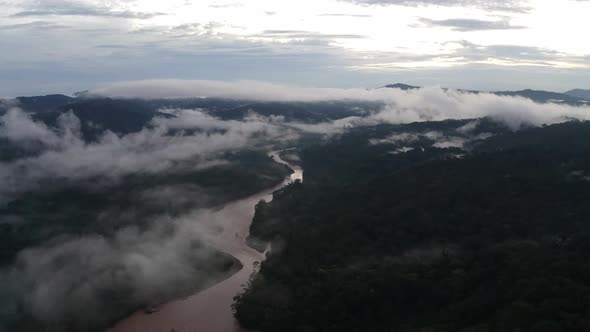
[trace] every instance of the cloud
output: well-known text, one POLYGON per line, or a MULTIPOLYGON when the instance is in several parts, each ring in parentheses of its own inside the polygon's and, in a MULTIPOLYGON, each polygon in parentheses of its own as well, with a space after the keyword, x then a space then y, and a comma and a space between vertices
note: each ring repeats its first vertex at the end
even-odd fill
MULTIPOLYGON (((54 238, 36 247, 32 247, 19 252, 14 264, 0 268, 0 315, 10 315, 23 310, 42 322, 59 330, 89 331, 111 322, 127 311, 148 304, 155 304, 182 296, 193 291, 195 285, 203 286, 216 279, 226 260, 208 246, 214 242, 223 220, 227 220, 224 210, 197 210, 181 217, 159 216, 142 221, 142 226, 123 228, 115 232, 54 238)), ((81 138, 81 121, 72 112, 61 115, 53 128, 35 120, 15 107, 0 117, 0 138, 23 148, 34 147, 39 153, 10 162, 0 162, 0 195, 4 204, 9 195, 30 191, 58 190, 71 184, 92 190, 88 179, 98 179, 102 185, 129 175, 150 174, 163 177, 180 173, 186 170, 197 170, 222 164, 224 152, 253 148, 270 140, 275 143, 293 138, 296 130, 278 126, 284 121, 279 117, 262 117, 253 113, 242 121, 223 121, 207 115, 203 110, 175 109, 161 110, 175 117, 154 119, 148 128, 133 134, 119 135, 106 131, 96 142, 88 143, 81 138)), ((194 207, 196 199, 207 200, 206 194, 199 187, 188 185, 159 186, 143 191, 133 198, 144 204, 164 205, 169 212, 174 203, 194 207)), ((106 219, 111 226, 135 213, 135 207, 102 210, 98 219, 106 219)), ((27 222, 9 217, 3 216, 2 222, 27 222)))
MULTIPOLYGON (((163 80, 118 83, 96 90, 104 95, 151 98, 178 97, 216 97, 271 101, 319 102, 324 101, 361 100, 381 103, 382 107, 363 116, 352 116, 337 120, 313 124, 294 123, 277 116, 264 117, 253 113, 242 121, 222 121, 202 110, 180 109, 164 109, 175 117, 154 119, 149 128, 123 136, 106 131, 96 142, 88 143, 80 138, 81 121, 70 112, 61 116, 55 128, 36 122, 20 110, 14 109, 0 117, 0 137, 20 146, 42 147, 40 153, 11 162, 0 163, 0 192, 3 196, 27 190, 36 190, 39 183, 50 180, 57 183, 82 182, 90 178, 99 178, 108 182, 132 174, 164 175, 184 168, 207 167, 220 161, 219 156, 224 152, 259 146, 272 142, 296 138, 301 131, 324 134, 335 134, 352 127, 389 123, 393 124, 451 119, 470 119, 489 117, 518 130, 523 125, 539 125, 561 122, 571 119, 590 120, 590 107, 576 107, 554 104, 538 104, 524 98, 468 93, 434 87, 404 91, 397 89, 339 89, 311 88, 250 81, 232 82, 163 80)), ((129 303, 144 303, 170 295, 169 285, 185 286, 210 277, 207 269, 215 255, 207 246, 214 231, 209 226, 225 218, 219 211, 199 210, 175 219, 167 216, 159 216, 147 227, 126 227, 109 236, 94 235, 72 238, 57 238, 38 247, 27 249, 19 253, 16 264, 0 271, 0 294, 4 299, 20 298, 36 318, 50 322, 71 321, 81 330, 120 314, 100 300, 103 296, 112 296, 129 303)), ((478 123, 470 122, 449 137, 437 132, 391 135, 379 144, 405 144, 414 142, 422 136, 432 140, 437 147, 461 147, 478 123)), ((143 193, 141 199, 157 202, 173 196, 200 194, 193 187, 158 188, 143 193)), ((401 146, 392 153, 408 151, 408 147, 401 146)))
POLYGON ((452 30, 464 32, 471 31, 496 30, 509 30, 524 29, 527 27, 521 26, 515 26, 506 20, 490 21, 486 20, 468 19, 461 18, 457 19, 436 20, 424 18, 421 18, 420 21, 430 27, 450 27, 452 30))
MULTIPOLYGON (((142 217, 141 225, 98 234, 54 238, 36 247, 31 247, 18 253, 14 264, 0 268, 0 316, 9 315, 24 310, 35 318, 60 330, 66 324, 70 330, 85 331, 110 323, 128 310, 144 305, 177 298, 214 279, 227 261, 207 245, 214 243, 222 221, 228 219, 223 209, 197 210, 183 216, 142 217)), ((242 121, 223 121, 207 115, 203 110, 177 109, 162 109, 175 117, 154 119, 150 125, 139 132, 119 136, 107 130, 96 142, 88 143, 81 138, 81 121, 72 112, 63 114, 52 128, 34 119, 15 107, 0 117, 0 138, 25 149, 35 149, 34 155, 0 163, 0 195, 3 203, 26 191, 41 192, 59 190, 72 185, 92 191, 96 185, 103 186, 127 176, 147 174, 162 177, 216 166, 225 162, 223 155, 227 152, 260 147, 272 140, 274 144, 297 136, 296 130, 279 126, 284 120, 279 117, 262 117, 253 113, 242 121)), ((161 206, 167 211, 178 205, 191 208, 208 199, 206 190, 195 185, 156 186, 136 193, 131 199, 140 202, 142 206, 161 206)), ((106 220, 109 228, 128 218, 136 219, 136 205, 129 207, 110 207, 100 212, 96 220, 106 220)), ((2 215, 1 222, 27 222, 2 215)))
POLYGON ((461 46, 455 55, 468 57, 474 60, 479 60, 491 57, 500 59, 511 60, 525 60, 529 61, 542 60, 550 61, 565 57, 563 56, 565 55, 555 50, 541 48, 537 47, 514 45, 499 44, 486 46, 475 44, 464 40, 462 41, 448 42, 447 44, 455 43, 461 46))
POLYGON ((364 14, 356 14, 338 13, 323 13, 325 14, 321 14, 318 16, 327 17, 343 17, 362 18, 369 18, 373 17, 372 15, 364 14))
POLYGON ((209 5, 209 7, 214 8, 229 8, 242 7, 244 4, 237 2, 229 2, 227 3, 216 3, 209 5))
POLYGON ((96 5, 77 1, 61 0, 47 0, 43 1, 27 1, 23 4, 26 10, 18 11, 10 16, 16 18, 51 16, 84 16, 105 17, 131 19, 149 19, 158 16, 165 15, 164 13, 154 12, 142 12, 127 10, 119 10, 107 5, 96 5))
POLYGON ((123 82, 109 85, 93 92, 111 97, 172 98, 208 97, 242 99, 240 100, 318 102, 323 101, 352 100, 378 102, 385 104, 382 110, 365 117, 353 117, 304 127, 300 124, 289 125, 311 131, 318 132, 335 126, 340 128, 384 122, 389 123, 404 123, 422 121, 435 121, 449 119, 463 119, 491 117, 503 122, 516 129, 524 124, 539 125, 566 121, 573 118, 583 120, 590 120, 590 107, 586 106, 577 107, 557 104, 539 104, 525 98, 501 96, 485 93, 476 94, 454 90, 449 90, 433 87, 405 91, 397 89, 355 89, 313 88, 254 81, 236 81, 232 82, 188 80, 151 80, 147 81, 123 82))
MULTIPOLYGON (((46 126, 44 123, 32 121, 29 115, 16 109, 11 109, 0 118, 0 138, 5 138, 19 145, 43 145, 57 147, 63 140, 56 135, 56 133, 46 126)), ((77 130, 77 124, 72 124, 72 129, 77 130)), ((67 135, 72 132, 69 131, 65 134, 67 135)), ((64 123, 62 120, 60 123, 64 123)))
POLYGON ((362 35, 352 34, 335 34, 319 33, 300 30, 266 30, 257 36, 266 38, 289 39, 320 39, 318 40, 327 39, 362 39, 367 37, 362 35))
POLYGON ((121 316, 120 310, 129 310, 141 305, 156 304, 186 294, 181 292, 194 291, 194 285, 204 285, 218 278, 224 259, 206 244, 215 233, 213 226, 224 218, 222 211, 198 210, 177 219, 163 216, 152 222, 149 228, 128 227, 120 230, 110 237, 98 235, 57 239, 38 247, 26 249, 19 254, 14 265, 0 270, 0 292, 5 303, 12 299, 15 306, 20 305, 36 319, 53 326, 67 326, 74 331, 93 330, 98 326, 105 326, 121 316))
MULTIPOLYGON (((4 30, 0 27, 4 49, 0 66, 0 95, 25 95, 75 91, 94 87, 101 82, 156 78, 219 79, 254 79, 329 86, 374 86, 388 83, 387 79, 403 80, 410 76, 422 85, 439 83, 448 86, 462 76, 461 88, 507 89, 528 87, 561 90, 567 90, 587 83, 579 71, 563 72, 565 68, 580 67, 588 64, 587 59, 575 58, 588 50, 583 43, 577 43, 571 38, 565 41, 558 36, 575 34, 575 26, 583 26, 583 16, 564 14, 581 12, 582 2, 567 1, 561 6, 542 2, 512 1, 424 0, 420 1, 388 0, 360 0, 356 4, 327 0, 317 3, 302 3, 297 10, 281 10, 281 6, 265 6, 257 2, 248 2, 241 8, 211 9, 208 4, 227 6, 235 1, 164 2, 146 6, 141 1, 59 0, 13 0, 5 15, 25 15, 38 14, 43 16, 6 19, 4 30), (473 31, 521 28, 526 25, 527 29, 510 36, 510 42, 516 45, 529 45, 561 51, 549 61, 514 61, 485 56, 485 48, 480 49, 478 61, 456 54, 455 49, 445 47, 443 43, 456 38, 457 34, 446 30, 473 31), (531 5, 539 15, 550 15, 553 7, 569 19, 556 25, 560 30, 538 39, 544 30, 542 20, 527 21, 526 15, 492 12, 493 8, 509 9, 522 8, 531 5), (539 68, 528 68, 528 73, 522 75, 518 69, 510 68, 509 78, 498 79, 492 72, 483 77, 478 76, 488 68, 483 65, 498 67, 519 66, 551 67, 556 70, 539 77, 539 68), (109 16, 147 18, 164 12, 179 19, 172 20, 162 17, 135 23, 109 16), (414 16, 428 19, 420 25, 429 29, 410 29, 414 16), (291 30, 291 35, 265 35, 262 31, 291 30), (27 21, 53 22, 59 26, 40 25, 27 27, 27 21), (466 76, 463 67, 470 64, 482 65, 466 76), (405 8, 397 7, 365 6, 376 3, 410 6, 405 8), (98 45, 125 45, 127 49, 97 48, 98 45), (392 41, 384 31, 396 31, 400 37, 392 41), (209 21, 224 23, 221 27, 206 27, 209 21), (233 11, 243 10, 245 15, 234 15, 233 11), (37 52, 30 52, 30 45, 36 45, 37 52), (54 16, 67 14, 99 16, 54 16), (264 11, 275 12, 274 16, 265 15, 264 11), (307 24, 304 28, 300 23, 302 18, 307 24), (265 58, 256 58, 256 52, 265 58), (422 57, 421 61, 410 59, 422 57)), ((491 45, 499 40, 494 34, 485 33, 476 35, 479 46, 491 45)))
POLYGON ((564 122, 572 119, 585 120, 590 120, 590 107, 586 106, 578 107, 556 104, 539 104, 525 98, 517 97, 508 98, 486 93, 475 94, 453 90, 445 90, 438 88, 427 88, 413 91, 399 92, 405 94, 390 101, 382 111, 371 116, 367 120, 390 123, 405 123, 425 121, 439 121, 449 119, 472 119, 488 117, 505 124, 513 130, 517 130, 525 125, 542 126, 540 125, 564 122))
MULTIPOLYGON (((442 43, 441 46, 448 50, 441 54, 423 54, 419 55, 393 54, 379 58, 380 62, 372 61, 357 65, 351 68, 361 71, 381 71, 398 72, 402 70, 428 70, 460 67, 464 72, 467 65, 472 67, 466 69, 475 69, 488 67, 498 69, 502 67, 537 67, 534 71, 530 69, 528 76, 541 73, 548 74, 538 71, 541 67, 557 69, 577 69, 590 68, 587 57, 568 55, 555 50, 538 47, 500 44, 492 45, 480 45, 464 40, 456 40, 442 43)), ((463 81, 472 80, 477 84, 477 80, 473 80, 474 73, 470 75, 461 75, 463 81)), ((553 78, 559 76, 560 71, 554 71, 549 75, 553 78)), ((507 75, 513 76, 518 73, 515 69, 507 75)), ((574 73, 568 73, 569 77, 574 73)), ((488 75, 487 79, 492 78, 488 75)))
MULTIPOLYGON (((393 154, 403 153, 414 150, 414 148, 406 146, 416 143, 421 140, 425 139, 429 140, 432 147, 439 148, 464 148, 467 143, 476 140, 491 138, 491 134, 487 133, 476 135, 471 135, 462 128, 456 131, 460 135, 445 135, 444 133, 437 131, 415 132, 406 132, 396 133, 380 139, 372 139, 368 141, 372 145, 386 144, 396 146, 396 148, 393 152, 393 154)), ((479 121, 472 121, 465 126, 473 126, 472 131, 479 121)))
POLYGON ((14 24, 4 25, 0 25, 0 30, 8 30, 23 29, 44 30, 64 29, 68 28, 68 26, 60 24, 54 22, 42 21, 33 21, 33 22, 14 24))
POLYGON ((102 185, 116 182, 124 176, 135 174, 157 174, 162 175, 173 172, 203 169, 219 164, 218 156, 223 152, 234 151, 262 144, 268 140, 280 141, 292 139, 296 133, 292 130, 280 129, 278 124, 272 122, 281 120, 252 116, 243 121, 222 121, 207 115, 199 110, 168 110, 175 118, 154 120, 153 125, 138 132, 120 136, 107 130, 96 142, 87 143, 80 136, 80 120, 70 112, 59 117, 57 128, 49 128, 42 123, 33 121, 28 115, 17 109, 13 109, 0 118, 0 136, 18 146, 31 149, 35 152, 33 156, 0 163, 0 193, 6 197, 13 197, 31 190, 45 190, 48 183, 53 183, 49 187, 56 191, 64 186, 99 178, 102 185))
POLYGON ((463 7, 474 7, 492 11, 515 12, 526 12, 531 9, 526 4, 529 2, 525 0, 341 0, 345 1, 371 5, 387 5, 418 6, 440 6, 463 7))
POLYGON ((524 125, 542 125, 575 119, 590 120, 590 107, 577 107, 555 104, 538 104, 526 98, 499 96, 485 93, 475 94, 435 87, 408 91, 396 89, 339 89, 313 88, 249 81, 232 82, 163 80, 155 81, 123 82, 98 89, 94 93, 116 97, 165 98, 215 97, 248 100, 292 102, 363 101, 383 105, 379 111, 365 112, 364 116, 356 115, 332 121, 312 124, 289 122, 278 116, 264 117, 254 114, 241 121, 223 121, 213 117, 202 110, 164 110, 175 117, 155 119, 149 128, 126 135, 118 135, 107 131, 94 142, 87 143, 80 136, 80 120, 70 113, 61 116, 55 129, 34 121, 26 114, 14 108, 0 118, 0 137, 34 152, 31 157, 0 163, 0 193, 7 197, 17 196, 24 192, 46 188, 42 184, 53 183, 56 188, 99 178, 103 184, 117 183, 122 177, 134 174, 164 174, 210 167, 221 161, 219 156, 225 152, 266 145, 272 142, 293 140, 303 132, 329 135, 341 132, 347 128, 385 123, 403 123, 489 117, 505 124, 516 130, 524 125))
POLYGON ((359 97, 374 99, 371 95, 387 95, 379 91, 369 91, 362 89, 309 88, 305 87, 256 81, 221 81, 199 80, 145 80, 141 81, 118 82, 92 91, 99 95, 115 97, 164 98, 216 97, 221 98, 229 98, 249 100, 278 101, 305 101, 340 100, 359 97))
POLYGON ((101 8, 87 9, 65 9, 43 10, 24 11, 13 14, 12 17, 18 18, 27 17, 54 16, 84 16, 107 17, 117 18, 138 19, 147 19, 166 14, 160 13, 150 13, 126 11, 113 11, 101 8))

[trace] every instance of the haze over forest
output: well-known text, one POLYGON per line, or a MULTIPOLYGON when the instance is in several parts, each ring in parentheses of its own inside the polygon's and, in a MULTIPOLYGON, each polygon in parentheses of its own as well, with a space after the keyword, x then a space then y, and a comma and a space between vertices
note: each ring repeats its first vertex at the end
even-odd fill
POLYGON ((367 331, 437 332, 582 331, 590 330, 590 210, 587 204, 590 182, 590 48, 577 36, 588 27, 589 0, 437 1, 358 0, 272 1, 167 1, 21 0, 0 2, 0 142, 0 331, 189 331, 232 332, 245 328, 260 332, 367 331))

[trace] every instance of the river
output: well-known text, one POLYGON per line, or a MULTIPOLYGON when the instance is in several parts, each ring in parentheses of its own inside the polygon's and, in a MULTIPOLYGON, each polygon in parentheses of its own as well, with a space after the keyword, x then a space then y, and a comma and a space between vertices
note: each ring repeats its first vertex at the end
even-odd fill
POLYGON ((294 173, 281 184, 277 186, 243 199, 226 204, 223 208, 215 212, 215 216, 210 219, 217 223, 221 223, 222 231, 206 237, 207 243, 216 249, 235 257, 243 264, 242 269, 230 277, 212 286, 186 298, 173 301, 159 306, 158 311, 148 314, 143 310, 138 311, 120 322, 106 332, 233 332, 244 331, 234 318, 231 306, 235 295, 240 293, 252 274, 256 272, 258 267, 257 262, 264 260, 264 254, 253 249, 246 244, 250 226, 255 212, 255 205, 262 199, 268 201, 272 200, 272 192, 295 180, 303 180, 303 170, 281 159, 277 151, 269 154, 276 162, 284 164, 292 168, 294 173))

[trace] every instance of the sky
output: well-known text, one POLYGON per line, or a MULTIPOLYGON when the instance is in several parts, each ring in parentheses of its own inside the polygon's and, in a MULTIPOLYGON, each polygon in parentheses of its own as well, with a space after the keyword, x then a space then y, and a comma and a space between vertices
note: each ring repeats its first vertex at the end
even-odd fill
POLYGON ((590 0, 300 0, 296 1, 272 0, 29 0, 0 1, 0 97, 54 93, 65 93, 98 88, 123 81, 167 79, 232 81, 250 80, 298 85, 307 87, 370 88, 398 82, 417 85, 486 90, 503 90, 528 88, 563 91, 575 88, 590 88, 590 43, 585 42, 585 33, 590 30, 590 0))

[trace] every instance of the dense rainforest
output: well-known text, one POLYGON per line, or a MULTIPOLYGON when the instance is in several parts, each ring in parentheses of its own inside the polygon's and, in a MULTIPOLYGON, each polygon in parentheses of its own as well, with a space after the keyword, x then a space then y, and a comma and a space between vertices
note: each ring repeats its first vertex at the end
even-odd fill
POLYGON ((590 331, 590 154, 590 122, 574 122, 513 131, 487 119, 472 121, 449 121, 357 128, 322 144, 300 149, 299 154, 305 173, 304 179, 274 193, 273 202, 259 202, 251 230, 252 236, 272 243, 272 252, 243 294, 236 298, 235 315, 243 326, 264 332, 297 331, 518 332, 590 331))
MULTIPOLYGON (((175 229, 166 218, 177 218, 196 209, 216 207, 233 200, 247 196, 282 182, 289 173, 287 166, 276 163, 264 153, 255 151, 243 151, 223 156, 227 162, 222 165, 202 170, 161 174, 157 176, 130 176, 115 184, 99 187, 77 186, 65 188, 56 185, 55 190, 28 193, 0 207, 0 216, 5 222, 0 224, 0 268, 18 267, 27 256, 26 248, 49 248, 60 241, 77 241, 85 236, 109 243, 111 238, 120 239, 126 228, 137 231, 139 235, 153 233, 153 227, 170 227, 170 233, 175 229)), ((195 264, 187 268, 193 272, 155 291, 148 300, 138 295, 136 290, 126 282, 105 286, 99 298, 94 299, 97 318, 88 319, 89 313, 81 315, 74 309, 67 317, 68 321, 57 321, 48 326, 33 319, 20 302, 15 302, 11 295, 6 295, 0 303, 0 307, 9 308, 14 304, 14 309, 5 309, 0 317, 4 326, 0 326, 8 331, 101 331, 111 323, 131 313, 135 310, 186 296, 240 269, 242 264, 236 259, 223 253, 214 251, 198 239, 194 239, 182 257, 174 257, 195 264)), ((50 264, 57 266, 76 259, 64 253, 55 257, 50 264)), ((172 232, 168 240, 164 237, 163 241, 178 241, 172 232)))
POLYGON ((95 99, 81 100, 57 95, 20 100, 27 113, 13 111, 0 119, 0 162, 2 170, 13 169, 14 187, 3 182, 0 205, 0 331, 102 331, 111 324, 137 310, 187 296, 230 275, 243 266, 237 259, 214 249, 200 237, 186 235, 189 221, 199 226, 205 217, 197 214, 217 209, 234 200, 245 197, 281 183, 292 170, 268 157, 268 147, 255 145, 212 153, 205 158, 198 153, 199 145, 172 144, 196 133, 206 137, 220 132, 204 129, 156 131, 153 120, 174 118, 169 114, 159 112, 147 102, 128 100, 95 99), (184 159, 168 160, 158 172, 145 171, 156 160, 131 163, 137 156, 130 153, 113 156, 109 153, 101 154, 102 158, 113 158, 122 162, 96 166, 96 173, 92 164, 76 169, 80 174, 88 171, 89 176, 77 176, 59 168, 70 164, 58 162, 52 175, 29 181, 20 176, 33 169, 44 175, 51 167, 40 162, 60 158, 92 158, 103 149, 126 145, 147 153, 167 144, 166 157, 181 149, 198 151, 184 159), (36 129, 44 134, 44 140, 18 138, 36 129), (78 120, 65 129, 63 121, 69 117, 78 120), (127 166, 138 171, 121 172, 127 166), (39 162, 40 168, 26 168, 39 162), (63 153, 76 147, 76 153, 63 153), (18 124, 18 130, 9 131, 18 124))

